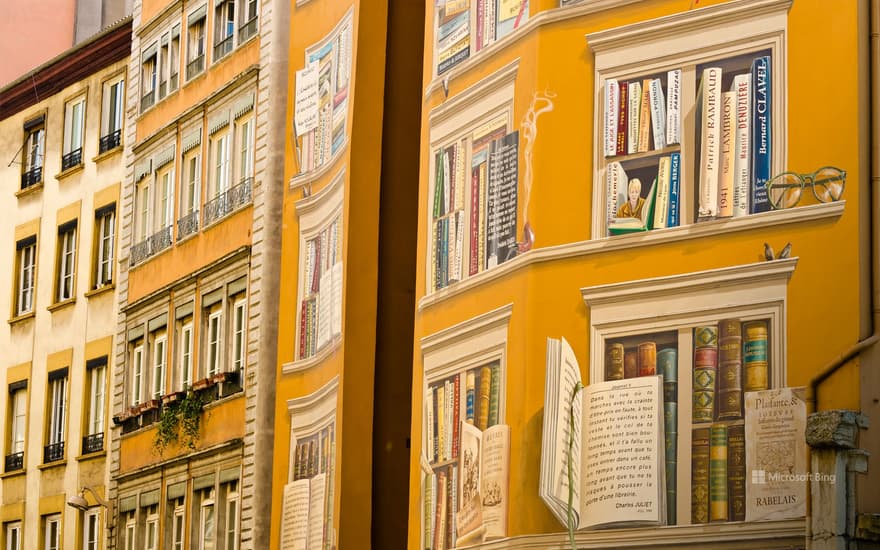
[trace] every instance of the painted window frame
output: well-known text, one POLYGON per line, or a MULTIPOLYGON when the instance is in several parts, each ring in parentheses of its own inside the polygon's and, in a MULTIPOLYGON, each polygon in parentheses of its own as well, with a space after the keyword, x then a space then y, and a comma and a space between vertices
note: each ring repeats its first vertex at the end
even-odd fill
POLYGON ((190 315, 180 322, 178 345, 179 345, 178 370, 175 377, 175 381, 178 391, 183 391, 192 386, 193 381, 194 351, 194 327, 192 315, 190 315))
POLYGON ((69 380, 67 368, 63 368, 63 374, 55 374, 59 371, 50 372, 47 388, 46 445, 64 444, 66 440, 67 417, 69 380))
POLYGON ((43 182, 45 178, 44 170, 45 166, 46 142, 46 115, 42 114, 27 121, 24 125, 24 134, 22 152, 22 190, 43 182))
POLYGON ((231 349, 229 367, 230 372, 236 372, 243 373, 246 364, 247 356, 247 299, 243 292, 242 294, 232 299, 232 313, 230 316, 230 326, 229 328, 231 349))
POLYGON ((215 304, 208 312, 205 325, 205 341, 206 345, 205 362, 205 376, 210 377, 217 374, 222 371, 223 337, 223 312, 221 304, 215 304))
POLYGON ((43 545, 44 550, 60 550, 62 537, 62 524, 61 513, 46 515, 42 517, 43 545))
POLYGON ((5 550, 22 550, 22 521, 12 521, 4 523, 5 546, 4 546, 5 550))
POLYGON ((130 343, 130 367, 129 402, 132 407, 139 405, 144 402, 144 383, 147 358, 145 342, 142 337, 130 343))
POLYGON ((76 294, 77 246, 78 220, 74 219, 59 226, 57 232, 58 238, 57 242, 55 288, 55 303, 65 302, 74 298, 76 294))
POLYGON ((83 514, 83 522, 82 533, 83 535, 82 550, 99 550, 101 543, 100 511, 96 506, 87 510, 83 514))
POLYGON ((37 235, 32 235, 20 240, 16 243, 16 296, 14 313, 16 317, 31 313, 35 311, 37 264, 37 235))
POLYGON ((107 387, 107 374, 109 370, 108 362, 106 356, 87 363, 86 371, 88 384, 86 425, 84 430, 86 437, 105 433, 106 427, 107 387))
POLYGON ((151 334, 152 348, 151 356, 153 360, 152 367, 152 385, 150 394, 153 399, 159 399, 166 393, 167 381, 167 369, 168 341, 166 329, 164 327, 151 334))
POLYGON ((157 103, 160 65, 159 67, 159 40, 155 39, 140 51, 140 90, 139 97, 141 114, 157 103))
POLYGON ((159 505, 157 503, 142 507, 147 511, 143 513, 145 517, 144 526, 144 550, 158 550, 160 542, 159 529, 159 505))
POLYGON ((92 289, 96 290, 112 284, 114 279, 114 264, 116 240, 116 204, 113 203, 95 210, 95 237, 92 274, 93 280, 92 289))
POLYGON ((236 184, 244 183, 247 179, 253 179, 254 175, 254 136, 255 118, 252 114, 251 116, 243 117, 235 121, 235 140, 236 145, 235 150, 236 154, 235 171, 238 176, 236 184))
POLYGON ((125 73, 121 73, 105 81, 102 86, 102 103, 99 154, 114 150, 122 145, 122 132, 125 115, 125 73))
POLYGON ((186 81, 188 82, 204 72, 207 67, 206 59, 207 55, 207 10, 208 4, 203 4, 189 11, 186 22, 186 31, 187 35, 186 42, 186 81))
POLYGON ((74 98, 65 102, 64 109, 64 121, 62 147, 62 171, 78 166, 83 165, 83 152, 85 132, 87 94, 84 92, 74 98), (78 162, 73 162, 79 152, 78 162))
POLYGON ((26 448, 27 430, 28 396, 28 390, 26 385, 21 387, 10 386, 9 397, 9 416, 10 420, 9 425, 8 450, 7 455, 24 453, 26 448))

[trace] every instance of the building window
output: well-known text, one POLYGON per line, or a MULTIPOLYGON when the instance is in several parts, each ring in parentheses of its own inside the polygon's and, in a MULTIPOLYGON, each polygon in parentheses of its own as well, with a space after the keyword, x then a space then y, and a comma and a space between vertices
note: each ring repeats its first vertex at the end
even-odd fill
POLYGON ((145 533, 145 550, 157 550, 158 548, 159 529, 158 504, 152 504, 146 508, 145 533))
POLYGON ((198 148, 184 156, 183 163, 182 188, 180 194, 181 207, 180 218, 178 222, 178 239, 181 239, 198 231, 199 223, 199 214, 201 163, 201 155, 198 148))
POLYGON ((234 0, 218 0, 215 7, 214 30, 214 45, 213 58, 215 62, 227 54, 232 51, 234 45, 235 17, 235 4, 234 0))
POLYGON ((109 151, 121 145, 121 134, 124 112, 125 83, 124 76, 120 76, 105 83, 103 87, 102 108, 102 118, 101 135, 99 145, 99 154, 109 151))
POLYGON ((104 426, 107 362, 106 357, 87 363, 87 399, 88 413, 87 424, 83 441, 82 455, 103 450, 104 438, 104 426))
POLYGON ((5 458, 5 471, 8 472, 22 469, 24 465, 23 460, 25 442, 27 407, 27 396, 26 381, 21 381, 9 385, 9 413, 10 422, 9 427, 8 452, 5 458))
POLYGON ((241 6, 241 13, 239 17, 240 24, 238 41, 241 43, 256 35, 258 23, 258 4, 257 0, 245 0, 240 2, 241 6))
POLYGON ((94 281, 93 288, 100 288, 113 283, 113 273, 115 249, 115 204, 97 210, 95 218, 96 236, 95 248, 94 281))
POLYGON ((91 509, 85 512, 84 511, 83 521, 83 550, 98 550, 99 548, 100 533, 99 512, 97 509, 91 509))
POLYGON ((22 550, 22 526, 20 521, 7 523, 5 525, 5 535, 6 539, 5 544, 5 550, 22 550))
POLYGON ((136 514, 134 510, 132 510, 124 513, 124 544, 123 546, 124 550, 135 550, 136 546, 137 531, 136 514))
POLYGON ((188 16, 187 37, 187 58, 186 77, 188 81, 205 70, 205 26, 207 6, 204 5, 188 16))
POLYGON ((61 518, 60 513, 48 516, 44 516, 43 521, 43 528, 44 550, 60 550, 61 532, 61 518))
POLYGON ((158 224, 157 231, 163 230, 169 227, 173 224, 174 182, 174 171, 173 165, 167 168, 162 169, 157 173, 158 187, 158 192, 156 208, 158 215, 158 224))
POLYGON ((75 294, 75 276, 76 264, 75 260, 76 252, 76 235, 77 223, 74 221, 60 227, 58 233, 58 240, 56 282, 56 294, 55 298, 56 302, 61 302, 72 299, 75 294))
POLYGON ((214 550, 215 532, 215 491, 213 487, 209 487, 198 491, 196 500, 199 504, 198 511, 198 550, 214 550))
POLYGON ((185 506, 184 497, 180 497, 173 500, 173 506, 169 507, 172 511, 171 526, 171 550, 183 550, 186 530, 185 515, 185 506))
POLYGON ((223 550, 238 550, 239 546, 239 507, 240 501, 238 487, 238 480, 233 480, 229 482, 221 484, 220 488, 221 494, 225 500, 225 512, 223 532, 223 550))
POLYGON ((179 372, 175 379, 179 381, 178 389, 181 391, 185 390, 192 385, 193 345, 193 329, 192 318, 190 315, 183 323, 180 329, 179 344, 180 353, 179 360, 179 372))
POLYGON ((230 186, 230 156, 229 145, 230 143, 229 134, 228 132, 212 138, 213 168, 213 183, 214 192, 213 196, 217 197, 228 190, 230 186))
POLYGON ((138 240, 142 241, 149 237, 151 232, 150 230, 152 215, 150 204, 152 196, 150 182, 149 178, 145 178, 138 186, 137 191, 137 226, 138 240))
POLYGON ((17 242, 16 275, 17 279, 16 284, 16 303, 15 312, 16 316, 22 315, 32 312, 34 307, 36 256, 36 236, 32 236, 17 242))
POLYGON ((157 101, 162 99, 168 94, 168 69, 170 53, 170 41, 169 34, 165 32, 160 39, 160 45, 158 55, 158 76, 159 80, 157 101))
POLYGON ((153 380, 152 395, 153 399, 157 399, 165 394, 166 382, 166 348, 167 338, 163 332, 160 336, 155 336, 153 342, 153 380))
POLYGON ((144 368, 146 359, 144 351, 143 340, 142 338, 134 344, 131 353, 131 369, 130 402, 131 406, 139 405, 143 400, 143 386, 144 368))
POLYGON ((43 181, 43 175, 42 171, 44 163, 45 143, 45 116, 43 115, 29 121, 24 124, 24 138, 22 168, 21 185, 22 190, 26 189, 43 181))
POLYGON ((49 383, 48 394, 48 409, 47 413, 48 423, 48 443, 44 450, 44 462, 47 463, 64 459, 65 430, 67 401, 67 368, 56 371, 50 372, 48 378, 49 383))
POLYGON ((65 104, 65 111, 62 162, 62 171, 82 164, 82 154, 85 108, 85 96, 80 96, 75 99, 70 101, 65 104))
POLYGON ((156 95, 158 64, 158 58, 157 43, 153 42, 147 49, 142 52, 141 73, 141 103, 140 108, 142 112, 151 107, 156 102, 156 95))
POLYGON ((222 323, 222 312, 219 306, 216 306, 215 310, 210 313, 208 317, 207 328, 207 360, 205 372, 208 377, 212 376, 220 372, 221 357, 222 323))
POLYGON ((234 301, 232 319, 232 361, 231 370, 234 372, 241 372, 245 366, 246 344, 246 304, 244 296, 234 301))
POLYGON ((237 124, 237 132, 238 145, 237 149, 239 154, 238 163, 239 183, 242 183, 249 179, 253 178, 254 163, 253 136, 254 119, 251 117, 237 124))

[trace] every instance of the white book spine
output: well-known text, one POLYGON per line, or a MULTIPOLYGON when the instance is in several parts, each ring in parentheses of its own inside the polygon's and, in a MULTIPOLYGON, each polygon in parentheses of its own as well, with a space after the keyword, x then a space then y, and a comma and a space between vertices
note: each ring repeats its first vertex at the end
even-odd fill
POLYGON ((717 216, 718 180, 720 163, 721 83, 722 72, 721 68, 708 68, 703 71, 702 84, 703 95, 702 100, 702 115, 701 172, 699 192, 699 217, 708 218, 717 216))
POLYGON ((733 213, 733 191, 735 163, 734 155, 735 139, 734 129, 736 125, 735 104, 735 92, 723 92, 721 106, 721 160, 719 180, 718 217, 731 217, 733 213))
POLYGON ((459 210, 454 214, 456 231, 455 236, 454 272, 454 276, 456 280, 462 280, 462 262, 464 243, 464 214, 463 210, 459 210))
POLYGON ((619 90, 618 81, 614 79, 610 79, 606 81, 605 90, 605 118, 604 141, 604 148, 605 156, 614 156, 616 152, 617 121, 617 117, 619 106, 619 90))
POLYGON ((640 110, 641 88, 641 83, 637 81, 628 84, 628 89, 627 100, 628 104, 627 109, 627 154, 635 154, 638 150, 639 114, 640 110))
POLYGON ((626 175, 620 162, 612 162, 607 166, 606 173, 606 182, 607 186, 606 195, 606 223, 609 224, 616 216, 618 198, 618 194, 623 190, 625 191, 627 186, 626 175))
POLYGON ((664 95, 660 79, 653 79, 650 83, 649 96, 651 112, 654 143, 654 149, 658 150, 662 149, 666 146, 665 135, 666 112, 664 95))
POLYGON ((733 89, 736 94, 735 101, 736 120, 734 154, 734 179, 733 216, 736 217, 748 215, 749 211, 750 169, 751 153, 751 73, 736 75, 733 82, 733 89))
POLYGON ((681 142, 680 118, 681 85, 681 69, 669 70, 667 76, 667 98, 666 121, 666 145, 678 144, 681 142))

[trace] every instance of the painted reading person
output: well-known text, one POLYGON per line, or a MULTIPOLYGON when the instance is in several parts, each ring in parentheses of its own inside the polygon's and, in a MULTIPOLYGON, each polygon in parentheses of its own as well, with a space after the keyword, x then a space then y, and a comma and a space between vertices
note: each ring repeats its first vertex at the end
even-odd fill
POLYGON ((642 185, 638 178, 634 178, 628 182, 628 200, 618 207, 617 214, 617 218, 637 218, 641 219, 642 215, 642 211, 645 199, 640 197, 642 185))

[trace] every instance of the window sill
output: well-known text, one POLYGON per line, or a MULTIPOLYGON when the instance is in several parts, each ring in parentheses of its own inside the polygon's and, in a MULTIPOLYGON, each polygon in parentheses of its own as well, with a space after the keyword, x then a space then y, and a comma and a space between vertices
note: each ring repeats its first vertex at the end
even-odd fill
POLYGON ((53 313, 57 311, 61 310, 76 303, 76 296, 53 304, 47 307, 47 310, 53 313))
POLYGON ((419 299, 418 310, 422 310, 451 297, 503 276, 521 267, 541 262, 552 261, 660 244, 670 243, 706 237, 721 237, 732 233, 789 224, 840 218, 845 210, 845 200, 835 202, 816 204, 734 218, 715 220, 678 227, 653 230, 645 232, 601 238, 541 248, 534 248, 500 265, 428 294, 419 299))
POLYGON ((80 163, 67 169, 59 173, 54 176, 56 180, 60 180, 65 179, 70 176, 83 170, 84 170, 84 163, 80 163))
POLYGON ((10 325, 14 325, 25 321, 31 319, 35 318, 35 311, 30 311, 32 312, 25 313, 11 318, 7 321, 10 325))
POLYGON ((84 293, 84 297, 89 298, 113 291, 115 288, 115 283, 110 283, 98 288, 95 288, 84 293))
POLYGON ((20 189, 14 193, 17 198, 21 198, 29 195, 38 193, 43 190, 44 184, 43 182, 39 182, 24 189, 20 189))
POLYGON ((306 371, 321 363, 338 349, 341 344, 342 338, 341 334, 336 336, 326 345, 313 356, 282 364, 282 374, 287 375, 306 371))
POLYGON ((207 73, 208 67, 205 67, 203 70, 184 82, 184 87, 189 85, 205 77, 207 73))
POLYGON ((316 168, 308 172, 296 174, 289 181, 289 186, 290 190, 294 190, 300 187, 311 183, 317 180, 329 172, 337 163, 347 149, 349 144, 350 139, 347 135, 342 145, 331 157, 328 161, 316 168))
POLYGON ((99 154, 92 158, 92 162, 97 163, 104 160, 117 155, 123 152, 123 145, 121 142, 120 145, 99 154))
POLYGON ((75 459, 79 462, 87 461, 106 457, 108 451, 104 450, 100 450, 102 451, 98 451, 77 456, 75 459))
POLYGON ((61 467, 62 468, 67 467, 67 461, 66 456, 62 458, 48 463, 44 463, 37 466, 39 470, 43 471, 61 467))
POLYGON ((3 480, 17 477, 26 475, 27 471, 25 468, 23 468, 9 472, 5 472, 0 475, 0 479, 4 479, 3 480))

